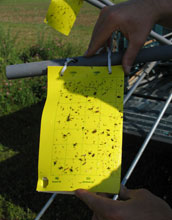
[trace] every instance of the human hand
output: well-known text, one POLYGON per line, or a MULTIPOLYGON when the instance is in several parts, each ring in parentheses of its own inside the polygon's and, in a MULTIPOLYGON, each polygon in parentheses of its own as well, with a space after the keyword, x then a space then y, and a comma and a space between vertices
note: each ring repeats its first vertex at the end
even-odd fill
POLYGON ((104 46, 114 31, 121 31, 125 37, 129 40, 129 45, 124 55, 122 63, 125 73, 129 73, 132 65, 135 59, 138 52, 143 45, 154 24, 156 23, 157 19, 156 0, 154 5, 154 0, 130 0, 132 1, 125 2, 114 6, 104 7, 101 12, 93 31, 91 40, 87 51, 85 55, 87 57, 94 55, 97 51, 99 49, 104 46))
POLYGON ((94 213, 92 220, 172 220, 172 210, 167 203, 154 195, 148 191, 144 189, 134 190, 129 190, 123 187, 119 195, 121 200, 115 201, 95 194, 82 189, 76 190, 75 194, 79 198, 88 205, 88 206, 94 213))

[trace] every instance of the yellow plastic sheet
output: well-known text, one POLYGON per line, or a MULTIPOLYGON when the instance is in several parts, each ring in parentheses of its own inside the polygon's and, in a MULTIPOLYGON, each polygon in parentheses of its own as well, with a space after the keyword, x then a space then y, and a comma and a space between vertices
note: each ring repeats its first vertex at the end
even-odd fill
POLYGON ((122 151, 122 138, 123 116, 123 72, 121 66, 116 66, 112 68, 112 74, 108 73, 107 67, 68 67, 63 76, 60 76, 61 67, 48 67, 48 93, 46 103, 43 112, 41 126, 39 158, 37 191, 64 192, 71 192, 79 188, 83 188, 96 192, 119 193, 120 185, 121 157, 122 151))
POLYGON ((51 4, 50 5, 46 16, 45 23, 47 23, 55 29, 60 32, 66 35, 69 35, 70 32, 76 19, 77 15, 78 14, 83 2, 83 0, 51 0, 51 4))

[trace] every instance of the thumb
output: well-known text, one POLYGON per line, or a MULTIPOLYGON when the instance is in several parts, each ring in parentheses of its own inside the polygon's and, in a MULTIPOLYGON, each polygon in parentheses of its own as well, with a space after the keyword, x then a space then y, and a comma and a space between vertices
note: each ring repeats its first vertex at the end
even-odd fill
POLYGON ((133 189, 135 190, 131 189, 128 189, 124 186, 121 184, 120 192, 119 195, 120 199, 125 201, 126 200, 133 199, 141 195, 141 194, 143 190, 141 189, 133 189))
POLYGON ((140 49, 143 45, 142 41, 138 40, 136 42, 134 38, 133 40, 130 40, 129 45, 123 57, 122 64, 124 71, 127 74, 129 74, 132 66, 138 53, 140 49))
POLYGON ((113 201, 110 199, 99 196, 91 192, 89 192, 86 190, 80 189, 75 191, 75 195, 79 198, 93 211, 103 217, 106 217, 111 211, 113 205, 113 211, 118 210, 118 202, 113 201))
POLYGON ((99 206, 101 202, 100 198, 98 197, 101 197, 93 193, 83 189, 79 189, 75 191, 75 195, 79 198, 87 205, 88 205, 89 208, 94 211, 95 211, 96 213, 99 208, 99 206))
POLYGON ((119 196, 120 199, 125 201, 126 200, 127 200, 132 198, 132 192, 133 190, 126 189, 128 188, 126 187, 125 186, 121 184, 119 196))

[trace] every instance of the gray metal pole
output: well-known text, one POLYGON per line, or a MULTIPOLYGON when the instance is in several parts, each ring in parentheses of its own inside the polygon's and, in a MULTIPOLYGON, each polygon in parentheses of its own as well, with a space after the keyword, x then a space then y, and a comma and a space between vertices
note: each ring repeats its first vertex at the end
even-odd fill
MULTIPOLYGON (((63 66, 65 62, 65 59, 59 59, 57 60, 53 60, 37 62, 20 64, 7 66, 6 69, 6 75, 8 79, 15 79, 25 77, 30 77, 37 76, 46 75, 48 66, 63 66)), ((156 46, 158 47, 147 48, 141 49, 136 58, 134 63, 143 63, 155 61, 160 61, 158 60, 165 61, 171 59, 172 59, 172 46, 156 46)), ((73 57, 77 61, 73 63, 73 62, 69 63, 69 66, 106 66, 108 65, 107 60, 107 54, 101 54, 91 57, 87 58, 83 57, 73 57)), ((125 51, 121 52, 112 53, 112 65, 120 65, 122 62, 122 58, 125 51)))
POLYGON ((144 67, 143 71, 140 77, 139 78, 132 87, 124 98, 124 100, 123 104, 125 105, 128 100, 136 89, 140 83, 146 75, 146 74, 150 73, 150 71, 154 68, 157 63, 158 62, 152 62, 148 64, 146 64, 146 67, 144 67))
POLYGON ((96 0, 85 0, 85 1, 94 6, 100 9, 101 9, 106 6, 106 5, 101 2, 100 2, 96 0))
POLYGON ((161 43, 164 44, 168 45, 172 45, 172 42, 164 37, 160 35, 153 31, 151 31, 150 33, 150 37, 151 36, 161 43))
POLYGON ((53 194, 52 195, 50 198, 41 210, 35 219, 35 220, 39 220, 44 214, 45 212, 54 200, 57 194, 55 193, 53 194))
MULTIPOLYGON (((166 110, 170 103, 172 99, 172 93, 171 93, 168 98, 165 104, 156 121, 152 127, 151 131, 150 131, 145 140, 139 151, 136 156, 127 172, 122 181, 121 184, 124 185, 126 184, 134 169, 137 164, 143 153, 146 148, 146 147, 150 140, 153 135, 153 134, 157 127, 166 110)), ((119 195, 115 195, 113 198, 113 200, 117 200, 118 196, 119 195)))
POLYGON ((132 87, 124 98, 123 104, 125 104, 129 99, 140 83, 146 75, 146 73, 144 70, 139 78, 132 87))
POLYGON ((110 6, 114 5, 114 3, 113 3, 109 0, 99 0, 105 4, 105 5, 110 6))

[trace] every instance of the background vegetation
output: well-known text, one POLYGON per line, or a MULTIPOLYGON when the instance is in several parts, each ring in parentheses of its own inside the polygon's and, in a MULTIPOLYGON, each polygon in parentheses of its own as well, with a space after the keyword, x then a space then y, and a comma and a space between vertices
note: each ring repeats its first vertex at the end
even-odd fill
MULTIPOLYGON (((41 115, 46 95, 46 76, 8 81, 5 76, 5 68, 7 65, 27 62, 82 55, 86 49, 89 42, 92 30, 100 11, 85 2, 69 37, 64 36, 47 26, 43 22, 50 0, 1 0, 0 3, 0 220, 29 220, 34 218, 49 197, 48 194, 37 193, 35 190, 37 179, 37 164, 39 140, 39 134, 41 115)), ((133 179, 129 182, 129 186, 141 187, 143 186, 151 189, 152 184, 154 185, 153 192, 170 202, 170 187, 167 183, 170 181, 171 175, 168 171, 169 161, 166 154, 166 163, 161 165, 161 172, 166 174, 157 182, 152 177, 154 172, 156 173, 156 159, 164 155, 150 149, 146 153, 135 172, 133 179), (145 158, 152 161, 151 168, 145 167, 144 162, 145 158), (144 177, 149 176, 145 185, 140 176, 140 169, 144 177)), ((59 195, 56 200, 43 218, 44 219, 74 220, 81 219, 88 219, 92 215, 87 208, 77 199, 73 196, 59 195)), ((125 141, 123 155, 124 159, 122 176, 138 149, 129 145, 129 138, 126 145, 125 141), (132 151, 128 154, 127 148, 130 146, 132 151)), ((141 140, 135 140, 139 145, 141 140)))
MULTIPOLYGON (((69 37, 64 36, 43 23, 44 18, 50 2, 50 0, 1 0, 0 4, 0 78, 1 82, 0 87, 0 115, 4 115, 35 103, 42 100, 46 95, 46 77, 30 79, 15 80, 11 82, 7 81, 5 75, 5 68, 7 65, 19 63, 31 62, 43 60, 82 55, 86 49, 90 39, 91 34, 100 10, 84 2, 75 24, 69 37)), ((121 1, 115 0, 116 3, 121 1)))

